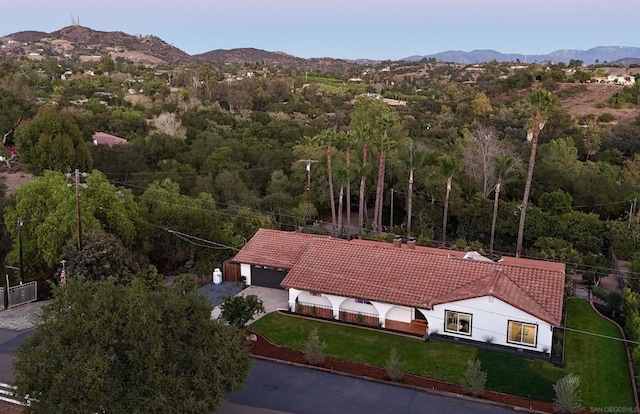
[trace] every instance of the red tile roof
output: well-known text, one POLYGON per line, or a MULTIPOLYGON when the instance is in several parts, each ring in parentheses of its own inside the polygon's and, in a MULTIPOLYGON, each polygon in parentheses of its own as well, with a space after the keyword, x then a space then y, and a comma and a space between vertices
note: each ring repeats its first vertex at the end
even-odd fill
POLYGON ((124 144, 128 142, 126 139, 122 138, 102 132, 95 132, 92 138, 95 145, 106 145, 112 147, 115 145, 124 144))
POLYGON ((272 230, 259 230, 235 258, 235 262, 258 264, 291 269, 281 286, 299 289, 373 300, 407 306, 428 308, 434 305, 483 296, 491 295, 553 325, 560 325, 564 290, 564 264, 524 259, 515 259, 510 263, 463 259, 464 252, 416 247, 416 250, 395 247, 390 243, 353 241, 296 233, 281 232, 272 230))
POLYGON ((312 241, 318 238, 329 238, 328 236, 324 236, 292 232, 287 232, 265 229, 259 229, 257 233, 253 236, 234 258, 233 261, 239 263, 244 263, 267 266, 277 268, 291 269, 312 241))

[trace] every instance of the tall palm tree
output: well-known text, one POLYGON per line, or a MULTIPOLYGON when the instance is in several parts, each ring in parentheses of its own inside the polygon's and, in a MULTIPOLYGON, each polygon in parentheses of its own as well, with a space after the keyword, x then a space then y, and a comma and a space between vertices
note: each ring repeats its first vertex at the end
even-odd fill
POLYGON ((460 159, 453 155, 443 155, 438 158, 438 163, 440 168, 440 172, 443 177, 446 177, 446 190, 445 194, 443 218, 442 231, 442 247, 446 247, 446 232, 448 217, 448 207, 450 194, 452 187, 452 180, 454 175, 461 171, 462 167, 462 163, 460 159))
POLYGON ((389 114, 384 114, 380 117, 379 122, 382 127, 383 134, 375 142, 379 152, 379 158, 377 182, 376 195, 374 209, 373 232, 382 232, 382 212, 383 202, 384 180, 386 165, 386 158, 387 152, 392 148, 393 143, 388 134, 389 130, 394 126, 394 120, 389 114))
POLYGON ((363 158, 360 170, 360 177, 361 175, 359 190, 359 234, 362 235, 364 226, 364 215, 366 199, 365 198, 365 193, 366 179, 368 167, 367 161, 368 143, 371 139, 373 134, 373 129, 370 124, 367 123, 354 131, 354 136, 356 141, 362 144, 362 150, 363 158))
POLYGON ((332 157, 335 144, 337 140, 337 135, 335 131, 331 130, 325 130, 315 138, 320 142, 322 146, 326 148, 327 170, 331 210, 332 220, 332 235, 337 236, 337 224, 336 215, 335 198, 333 182, 332 157))
POLYGON ((351 168, 351 150, 356 144, 358 139, 355 134, 350 131, 346 133, 343 132, 339 133, 340 142, 345 151, 345 161, 346 185, 345 183, 346 191, 345 195, 346 201, 346 210, 347 214, 346 221, 346 226, 350 234, 351 222, 351 180, 353 177, 353 172, 351 168))
POLYGON ((492 254, 494 250, 494 240, 497 218, 500 192, 502 187, 503 179, 512 167, 515 161, 514 156, 507 156, 495 159, 496 183, 494 190, 494 200, 493 213, 490 239, 489 250, 492 254))
POLYGON ((526 215, 530 193, 534 168, 539 135, 552 112, 557 108, 554 96, 548 91, 544 89, 536 89, 527 96, 527 101, 535 115, 528 131, 527 140, 531 142, 531 146, 530 155, 520 215, 516 249, 516 257, 520 257, 522 253, 522 248, 526 215))

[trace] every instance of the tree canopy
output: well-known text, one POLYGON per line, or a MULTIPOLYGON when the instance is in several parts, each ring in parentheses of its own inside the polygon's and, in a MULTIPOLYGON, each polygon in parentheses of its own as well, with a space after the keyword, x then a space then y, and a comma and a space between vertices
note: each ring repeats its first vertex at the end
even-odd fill
POLYGON ((250 362, 244 336, 237 328, 210 320, 211 306, 197 292, 145 283, 140 279, 134 279, 132 284, 119 284, 112 280, 96 282, 69 281, 64 287, 56 289, 53 302, 44 309, 42 325, 16 350, 15 372, 18 395, 31 398, 31 404, 24 408, 26 413, 100 413, 104 412, 125 413, 139 412, 172 413, 178 412, 209 413, 222 402, 224 393, 239 390, 249 372, 250 362))

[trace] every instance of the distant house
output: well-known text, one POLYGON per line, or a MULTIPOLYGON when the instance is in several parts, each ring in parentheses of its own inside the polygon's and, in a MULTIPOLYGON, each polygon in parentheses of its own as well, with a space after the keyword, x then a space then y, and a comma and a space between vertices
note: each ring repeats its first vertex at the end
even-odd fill
POLYGON ((115 145, 125 144, 128 142, 126 139, 122 138, 102 132, 96 132, 92 137, 94 145, 105 145, 111 147, 115 145))
POLYGON ((616 75, 609 75, 605 77, 592 77, 591 80, 592 83, 613 84, 628 86, 635 85, 636 81, 634 76, 616 75))
POLYGON ((437 334, 470 341, 489 342, 503 346, 542 353, 549 352, 552 345, 553 329, 561 324, 565 278, 565 264, 525 259, 506 258, 497 262, 480 254, 416 246, 414 240, 404 244, 399 238, 392 243, 358 240, 349 241, 323 236, 260 229, 231 261, 238 264, 247 284, 287 289, 289 293, 289 309, 294 312, 423 335, 437 334))

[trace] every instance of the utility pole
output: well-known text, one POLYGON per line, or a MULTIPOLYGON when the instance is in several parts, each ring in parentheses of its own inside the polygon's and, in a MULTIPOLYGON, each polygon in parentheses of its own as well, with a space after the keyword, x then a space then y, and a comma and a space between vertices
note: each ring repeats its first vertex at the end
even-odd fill
POLYGON ((304 162, 306 163, 307 185, 306 183, 307 203, 307 214, 309 214, 311 210, 311 173, 310 175, 311 167, 311 163, 318 162, 317 160, 305 159, 301 160, 297 160, 300 162, 304 162))
POLYGON ((394 199, 394 190, 395 189, 391 188, 390 213, 390 222, 389 231, 392 232, 393 230, 393 213, 394 205, 393 207, 394 199))
POLYGON ((19 264, 20 280, 21 284, 24 281, 23 254, 22 236, 22 232, 21 230, 23 225, 23 221, 21 217, 20 218, 19 216, 17 226, 18 224, 18 231, 19 253, 19 264))
POLYGON ((410 237, 411 228, 412 208, 412 202, 413 180, 413 169, 411 169, 410 172, 409 180, 408 185, 407 208, 407 237, 410 237))
POLYGON ((629 216, 628 228, 630 228, 633 215, 634 217, 636 210, 636 208, 637 198, 634 198, 630 205, 629 216))
POLYGON ((78 243, 78 251, 82 251, 82 234, 81 211, 81 203, 79 183, 79 178, 80 176, 79 169, 75 169, 75 174, 76 199, 76 209, 77 229, 78 235, 77 233, 78 243))

